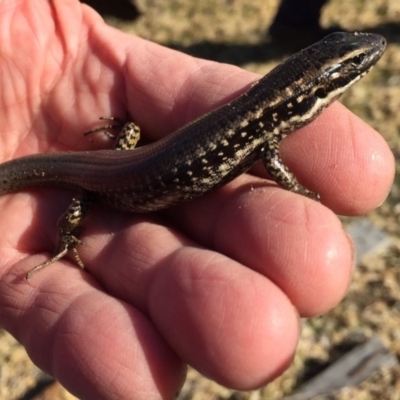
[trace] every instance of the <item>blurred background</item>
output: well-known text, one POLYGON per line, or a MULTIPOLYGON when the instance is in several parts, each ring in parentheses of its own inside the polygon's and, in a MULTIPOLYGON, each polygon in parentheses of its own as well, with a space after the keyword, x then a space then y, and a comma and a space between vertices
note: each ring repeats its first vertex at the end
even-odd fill
MULTIPOLYGON (((310 12, 297 12, 299 18, 297 22, 284 10, 275 18, 282 2, 275 0, 204 0, 200 2, 184 0, 84 0, 104 16, 107 23, 127 32, 198 57, 234 64, 263 75, 292 53, 330 30, 366 31, 380 33, 388 39, 388 49, 374 70, 344 95, 341 100, 347 107, 379 131, 388 142, 397 160, 397 170, 400 165, 400 0, 343 0, 315 1, 321 5, 325 3, 319 16, 319 5, 311 21, 305 21, 310 12)), ((239 392, 226 389, 203 377, 194 370, 189 370, 187 380, 179 399, 202 400, 256 400, 289 398, 294 399, 400 399, 400 189, 398 175, 387 200, 379 209, 362 218, 341 219, 356 242, 359 256, 353 282, 348 294, 341 304, 326 315, 303 321, 303 329, 297 353, 292 365, 281 377, 266 387, 252 392, 239 392), (346 376, 359 377, 356 383, 342 378, 323 378, 333 384, 322 390, 328 393, 317 397, 310 393, 300 397, 300 387, 313 378, 318 382, 318 375, 329 366, 334 367, 345 360, 355 360, 355 367, 346 376), (361 356, 353 349, 365 349, 361 356), (350 383, 355 387, 345 387, 350 383), (366 343, 370 352, 364 347, 366 343)), ((0 399, 75 399, 57 383, 33 366, 22 347, 6 332, 0 330, 0 399)), ((312 0, 295 0, 300 5, 312 0)), ((343 364, 337 370, 344 370, 343 364)))

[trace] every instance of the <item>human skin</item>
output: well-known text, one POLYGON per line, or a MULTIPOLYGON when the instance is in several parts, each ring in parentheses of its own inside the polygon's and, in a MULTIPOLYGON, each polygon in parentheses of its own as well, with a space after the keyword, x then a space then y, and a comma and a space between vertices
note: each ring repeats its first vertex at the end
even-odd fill
MULTIPOLYGON (((299 316, 315 316, 331 309, 344 297, 352 277, 353 247, 335 214, 360 215, 377 207, 386 197, 394 176, 394 157, 379 134, 337 102, 314 122, 286 139, 281 146, 284 159, 303 184, 321 194, 322 204, 284 190, 267 180, 260 165, 220 189, 161 213, 144 215, 127 214, 99 205, 87 219, 79 251, 89 273, 82 272, 67 258, 34 275, 28 283, 23 278, 25 273, 48 258, 56 242, 56 221, 74 195, 68 191, 42 188, 0 197, 1 236, 0 241, 0 323, 24 345, 33 361, 81 399, 168 399, 178 392, 184 380, 187 363, 223 385, 239 389, 254 389, 273 380, 289 366, 295 352, 300 331, 299 316)), ((100 115, 132 116, 148 141, 156 140, 244 92, 259 76, 233 66, 197 59, 109 28, 93 10, 75 0, 0 0, 0 78, 1 162, 32 153, 110 148, 110 141, 100 134, 86 138, 81 133, 93 127, 100 115)))

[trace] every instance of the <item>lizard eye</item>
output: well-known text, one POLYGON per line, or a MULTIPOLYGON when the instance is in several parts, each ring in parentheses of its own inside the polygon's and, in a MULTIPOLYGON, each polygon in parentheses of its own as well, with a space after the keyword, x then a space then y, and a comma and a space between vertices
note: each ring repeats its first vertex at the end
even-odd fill
POLYGON ((360 66, 365 62, 365 58, 362 54, 358 55, 352 58, 352 65, 356 66, 360 66))
POLYGON ((364 65, 367 60, 367 56, 366 58, 363 54, 359 54, 358 56, 354 56, 351 60, 351 65, 355 68, 359 69, 360 68, 364 65))

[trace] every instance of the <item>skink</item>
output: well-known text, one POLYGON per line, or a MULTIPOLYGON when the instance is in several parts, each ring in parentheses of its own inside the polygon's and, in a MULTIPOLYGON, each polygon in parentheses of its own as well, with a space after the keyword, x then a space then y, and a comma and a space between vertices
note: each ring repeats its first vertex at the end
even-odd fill
POLYGON ((27 276, 63 257, 69 250, 73 250, 77 263, 83 267, 76 250, 79 240, 74 234, 92 201, 101 201, 117 209, 132 212, 149 212, 162 209, 182 201, 191 199, 228 182, 249 169, 255 162, 262 160, 270 177, 285 189, 319 200, 319 196, 301 185, 280 159, 279 144, 285 136, 311 122, 349 87, 367 73, 380 58, 386 46, 385 39, 378 34, 358 33, 335 33, 294 55, 279 65, 238 98, 188 124, 163 139, 148 145, 134 149, 138 136, 138 128, 131 122, 122 128, 114 150, 71 152, 31 155, 0 164, 0 194, 43 185, 73 188, 83 193, 82 197, 73 201, 60 223, 60 242, 55 256, 50 260, 34 268, 27 276))

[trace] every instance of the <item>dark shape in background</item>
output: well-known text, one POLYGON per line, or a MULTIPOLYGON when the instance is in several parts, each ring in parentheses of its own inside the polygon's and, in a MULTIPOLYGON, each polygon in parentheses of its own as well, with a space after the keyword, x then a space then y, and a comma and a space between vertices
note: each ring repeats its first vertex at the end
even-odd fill
MULTIPOLYGON (((300 32, 290 34, 290 40, 282 41, 270 36, 270 27, 266 26, 265 39, 256 44, 236 44, 205 40, 185 46, 176 42, 164 42, 160 44, 195 57, 242 66, 250 62, 260 63, 275 59, 281 59, 307 46, 300 32)), ((272 25, 278 22, 290 25, 291 21, 295 25, 313 22, 314 31, 318 31, 321 7, 329 0, 282 0, 277 14, 272 25), (306 10, 310 14, 305 16, 304 13, 292 14, 289 6, 293 6, 298 1, 299 5, 294 8, 298 11, 298 6, 307 2, 306 10)), ((93 8, 104 17, 110 17, 133 22, 147 10, 140 11, 133 0, 79 0, 93 8)), ((360 30, 360 32, 369 32, 382 34, 389 42, 400 43, 400 23, 392 22, 360 30)), ((325 29, 321 28, 319 33, 328 33, 333 30, 340 30, 340 27, 329 27, 325 29)))
POLYGON ((128 0, 116 0, 112 1, 108 0, 79 0, 88 5, 97 11, 101 15, 104 17, 109 16, 118 18, 122 20, 129 21, 134 21, 139 17, 141 13, 136 5, 132 1, 128 0))

